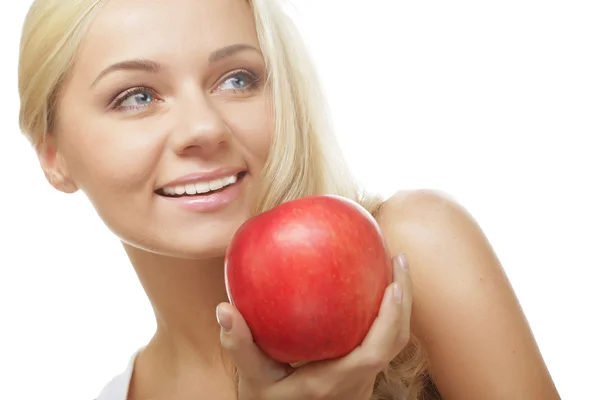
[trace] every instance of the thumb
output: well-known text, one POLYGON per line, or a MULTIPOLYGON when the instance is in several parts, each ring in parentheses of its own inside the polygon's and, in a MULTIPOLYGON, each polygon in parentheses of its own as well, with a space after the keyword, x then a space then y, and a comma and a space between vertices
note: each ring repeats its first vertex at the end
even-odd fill
POLYGON ((220 338, 222 347, 226 350, 238 369, 241 377, 259 384, 266 384, 273 383, 282 379, 289 375, 293 369, 290 365, 280 363, 268 357, 254 342, 250 331, 242 316, 233 305, 226 303, 221 303, 217 308, 217 319, 221 327, 221 331, 220 338))

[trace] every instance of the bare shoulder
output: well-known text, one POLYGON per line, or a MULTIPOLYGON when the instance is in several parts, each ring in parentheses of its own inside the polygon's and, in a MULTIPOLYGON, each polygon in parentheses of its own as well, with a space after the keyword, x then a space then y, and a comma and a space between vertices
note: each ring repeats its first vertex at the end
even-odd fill
MULTIPOLYGON (((449 256, 448 252, 455 255, 468 247, 470 252, 475 251, 495 259, 492 249, 480 227, 468 211, 446 192, 432 190, 399 191, 381 205, 377 218, 379 224, 390 247, 392 254, 400 251, 412 253, 412 263, 434 258, 439 258, 439 255, 449 256)), ((492 269, 499 273, 502 269, 497 261, 493 263, 480 263, 468 266, 482 272, 492 269)), ((466 265, 450 265, 446 262, 443 270, 451 272, 447 269, 457 268, 464 269, 466 265)))
POLYGON ((380 208, 377 218, 392 254, 403 252, 410 256, 411 264, 420 266, 414 273, 418 276, 440 267, 439 263, 444 257, 443 271, 435 271, 436 275, 440 273, 452 274, 455 268, 465 273, 465 268, 470 268, 469 273, 479 281, 483 274, 492 272, 503 275, 502 269, 480 227, 468 211, 447 193, 431 190, 400 191, 385 201, 380 208), (461 264, 446 262, 459 256, 463 259, 466 255, 465 250, 471 255, 485 256, 487 263, 461 264))
POLYGON ((422 341, 429 356, 431 374, 445 399, 555 399, 559 398, 522 310, 502 267, 483 231, 468 211, 447 193, 431 190, 399 191, 381 205, 377 218, 392 256, 402 251, 408 256, 414 289, 412 328, 416 336, 422 341))
MULTIPOLYGON (((472 228, 476 223, 465 208, 458 203, 450 194, 440 191, 424 189, 423 190, 401 191, 397 192, 384 202, 380 207, 377 219, 383 229, 391 229, 394 231, 400 228, 405 228, 414 222, 419 221, 418 226, 421 229, 425 227, 433 228, 437 231, 444 228, 448 229, 447 223, 451 222, 458 223, 461 228, 466 228, 466 224, 472 228)), ((457 229, 453 227, 450 229, 457 229)))

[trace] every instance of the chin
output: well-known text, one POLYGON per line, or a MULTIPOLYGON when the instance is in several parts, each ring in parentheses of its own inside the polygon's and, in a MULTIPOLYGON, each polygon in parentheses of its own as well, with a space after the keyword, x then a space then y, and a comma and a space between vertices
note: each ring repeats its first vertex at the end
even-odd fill
POLYGON ((240 202, 220 211, 207 214, 182 212, 177 208, 175 213, 170 208, 158 210, 147 210, 142 207, 140 212, 133 215, 117 217, 113 215, 103 220, 108 227, 130 251, 137 252, 141 251, 153 255, 176 259, 195 260, 207 260, 219 258, 224 258, 227 248, 237 229, 250 217, 249 206, 244 202, 240 202))
POLYGON ((228 242, 227 243, 202 246, 187 246, 170 250, 170 254, 163 254, 176 258, 201 261, 206 260, 223 259, 227 250, 228 242))
POLYGON ((178 234, 169 236, 155 236, 151 238, 129 238, 119 237, 124 245, 148 253, 169 258, 191 260, 212 260, 220 258, 224 258, 227 248, 237 228, 237 224, 236 226, 229 228, 206 230, 211 231, 210 235, 205 233, 201 234, 179 231, 178 234))
POLYGON ((149 244, 143 245, 139 243, 135 243, 124 241, 122 239, 122 243, 131 250, 140 251, 163 258, 168 258, 172 259, 205 261, 224 258, 227 247, 227 244, 217 244, 206 246, 201 246, 183 245, 176 246, 165 244, 161 245, 155 244, 149 244))

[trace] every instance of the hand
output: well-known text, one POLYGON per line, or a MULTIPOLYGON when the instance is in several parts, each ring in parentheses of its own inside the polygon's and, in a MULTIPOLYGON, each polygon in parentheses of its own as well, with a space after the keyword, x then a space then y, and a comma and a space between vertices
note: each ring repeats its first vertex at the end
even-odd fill
POLYGON ((397 356, 406 345, 410 337, 410 320, 412 301, 412 284, 408 271, 408 263, 404 255, 394 259, 394 281, 386 290, 378 315, 362 343, 348 355, 337 359, 312 362, 293 369, 289 364, 281 364, 268 357, 254 343, 250 331, 240 313, 230 303, 221 303, 217 309, 218 319, 221 326, 221 344, 237 367, 240 379, 238 390, 239 400, 307 400, 314 399, 365 400, 370 399, 377 374, 387 367, 388 363, 397 356))

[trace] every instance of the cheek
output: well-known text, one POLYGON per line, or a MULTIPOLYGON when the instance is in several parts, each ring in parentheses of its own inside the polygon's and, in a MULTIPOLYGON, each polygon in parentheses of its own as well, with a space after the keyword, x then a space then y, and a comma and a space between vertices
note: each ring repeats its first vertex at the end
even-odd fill
POLYGON ((270 104, 263 99, 264 101, 258 102, 251 107, 246 107, 242 112, 232 113, 236 118, 229 118, 227 122, 231 130, 234 134, 236 141, 240 143, 248 157, 248 161, 255 167, 262 168, 268 155, 274 135, 274 118, 270 109, 270 104))
POLYGON ((64 132, 64 139, 61 143, 64 149, 65 159, 70 173, 78 187, 94 200, 111 199, 119 200, 133 192, 141 190, 147 191, 160 153, 160 144, 157 140, 153 140, 151 134, 141 134, 126 130, 127 123, 113 124, 96 121, 92 126, 85 127, 80 124, 71 125, 69 131, 64 132))
POLYGON ((264 125, 249 126, 244 130, 240 132, 240 140, 249 153, 252 161, 262 168, 267 158, 271 144, 273 132, 270 126, 263 124, 264 125))

